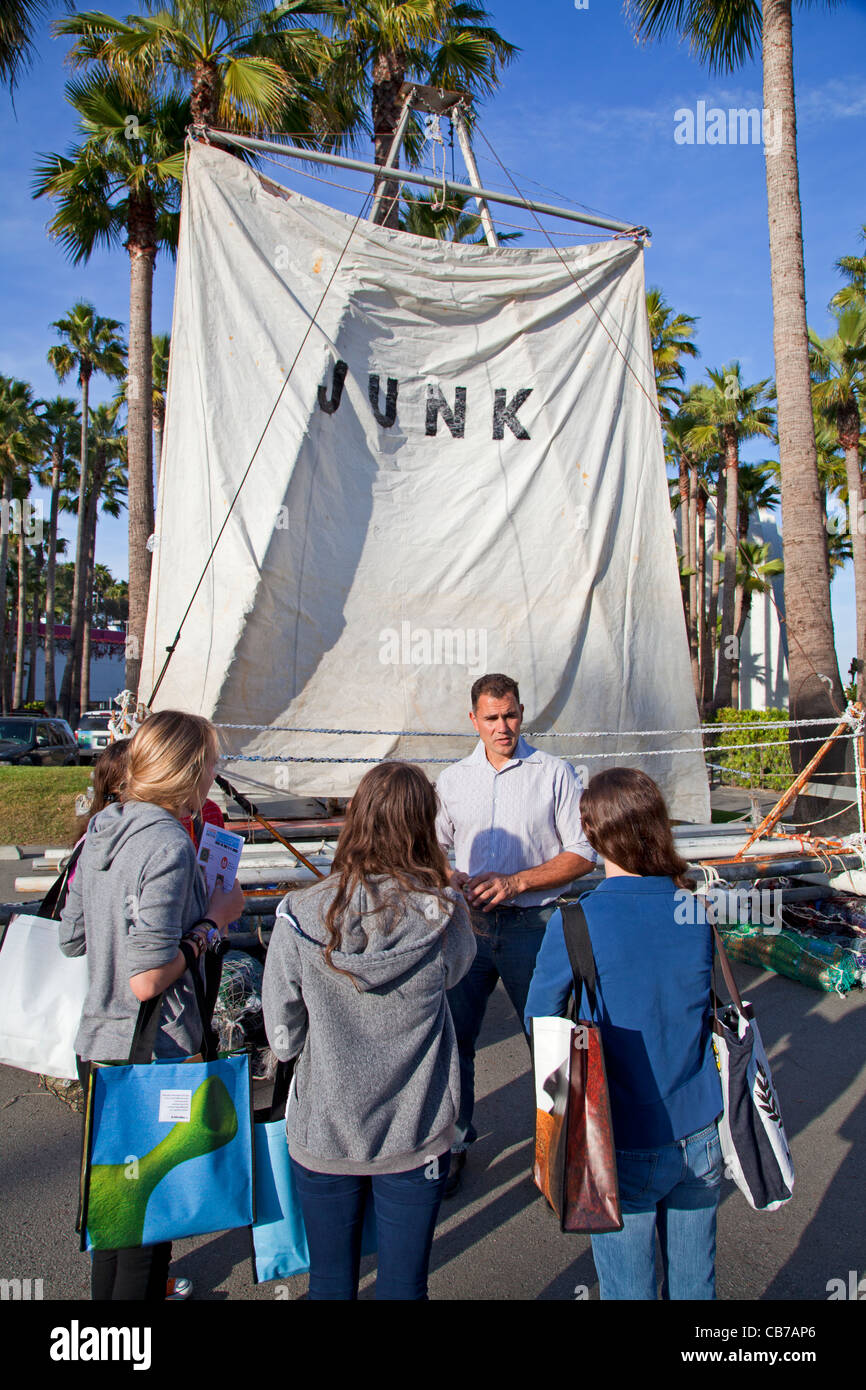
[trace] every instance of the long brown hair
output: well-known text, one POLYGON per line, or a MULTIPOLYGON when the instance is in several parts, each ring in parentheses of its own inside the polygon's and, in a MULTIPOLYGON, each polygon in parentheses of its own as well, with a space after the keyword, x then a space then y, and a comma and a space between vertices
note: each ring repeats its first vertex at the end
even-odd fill
MULTIPOLYGON (((342 921, 355 890, 363 885, 376 912, 397 905, 401 892, 428 892, 440 898, 449 882, 447 860, 437 841, 435 827, 437 800, 434 787, 418 767, 397 761, 379 763, 364 775, 350 803, 333 861, 332 876, 339 876, 339 886, 325 914, 328 942, 324 952, 329 965, 340 973, 351 974, 333 965, 332 954, 340 946, 342 921), (391 881, 390 890, 383 896, 380 887, 369 880, 379 875, 391 881)), ((444 920, 452 914, 450 903, 444 920)))
POLYGON ((668 876, 682 889, 693 886, 686 877, 688 865, 677 853, 665 802, 656 783, 642 771, 629 768, 613 768, 593 775, 581 798, 580 811, 583 828, 589 843, 596 852, 628 872, 643 876, 668 876))
POLYGON ((129 740, 118 740, 108 745, 100 754, 94 764, 91 776, 92 794, 89 806, 78 822, 78 834, 83 834, 93 817, 109 804, 120 799, 126 774, 126 768, 129 740))

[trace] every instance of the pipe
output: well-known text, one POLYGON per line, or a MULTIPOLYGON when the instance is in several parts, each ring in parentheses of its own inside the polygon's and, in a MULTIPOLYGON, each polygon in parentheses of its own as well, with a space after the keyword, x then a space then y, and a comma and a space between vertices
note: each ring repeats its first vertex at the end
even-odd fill
MULTIPOLYGON (((440 189, 444 187, 446 193, 469 196, 489 202, 496 202, 579 223, 622 233, 640 238, 649 238, 650 233, 648 228, 570 210, 505 193, 455 182, 447 181, 409 171, 399 170, 400 181, 440 189)), ((382 166, 350 158, 257 139, 207 127, 194 127, 194 133, 200 131, 206 136, 212 136, 221 143, 234 143, 241 147, 317 163, 322 163, 367 173, 379 180, 382 176, 382 166)))

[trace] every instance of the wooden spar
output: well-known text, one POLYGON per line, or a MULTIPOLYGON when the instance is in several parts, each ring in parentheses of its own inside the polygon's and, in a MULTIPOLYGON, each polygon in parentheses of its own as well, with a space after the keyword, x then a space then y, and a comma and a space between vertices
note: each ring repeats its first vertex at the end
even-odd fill
POLYGON ((304 866, 315 874, 317 878, 323 879, 326 875, 289 841, 283 837, 269 821, 261 815, 257 808, 222 776, 217 774, 215 781, 225 793, 234 799, 241 808, 258 821, 270 834, 293 854, 304 866))
MULTIPOLYGON (((746 843, 734 857, 735 861, 742 860, 751 845, 777 823, 784 811, 810 779, 812 773, 822 760, 836 739, 848 729, 852 728, 852 716, 859 721, 863 713, 863 707, 859 702, 849 706, 841 720, 818 751, 752 833, 746 843)), ((859 793, 862 807, 864 803, 863 777, 861 771, 859 793)))

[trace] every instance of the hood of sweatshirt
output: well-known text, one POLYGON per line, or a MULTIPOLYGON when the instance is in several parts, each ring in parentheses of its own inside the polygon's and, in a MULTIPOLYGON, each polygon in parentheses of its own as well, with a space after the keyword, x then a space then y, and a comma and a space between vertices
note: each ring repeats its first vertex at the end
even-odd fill
MULTIPOLYGON (((340 923, 340 946, 331 955, 332 966, 351 974, 359 990, 367 991, 392 985, 413 970, 440 941, 454 914, 462 909, 462 899, 455 890, 405 892, 391 880, 379 876, 370 879, 372 894, 363 886, 356 888, 340 923)), ((279 905, 277 915, 288 917, 301 950, 313 966, 330 974, 334 973, 323 952, 328 940, 324 917, 340 882, 336 875, 301 892, 289 893, 279 905)))
MULTIPOLYGON (((192 849, 192 842, 175 817, 163 808, 149 803, 130 802, 125 804, 112 803, 95 816, 88 827, 86 844, 89 864, 97 870, 108 870, 119 852, 138 836, 151 835, 156 827, 162 835, 174 833, 184 837, 192 849)), ((141 843, 143 852, 146 844, 142 839, 141 843)))

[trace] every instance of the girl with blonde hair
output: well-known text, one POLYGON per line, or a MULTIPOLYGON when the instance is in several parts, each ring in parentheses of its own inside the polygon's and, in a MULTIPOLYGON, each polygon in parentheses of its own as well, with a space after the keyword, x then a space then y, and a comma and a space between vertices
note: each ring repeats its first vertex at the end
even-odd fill
MULTIPOLYGON (((60 947, 68 956, 87 955, 89 984, 76 1041, 82 1084, 87 1087, 91 1062, 129 1059, 140 1003, 163 996, 153 1056, 180 1059, 199 1052, 204 1031, 190 971, 197 970, 207 945, 216 945, 243 909, 243 895, 237 883, 229 894, 217 889, 208 904, 191 839, 180 822, 185 815, 198 814, 214 775, 218 753, 217 732, 207 719, 176 711, 162 711, 150 717, 129 741, 121 796, 92 818, 60 924, 60 947)), ((164 1300, 171 1245, 166 1243, 134 1249, 93 1252, 92 1297, 96 1300, 164 1300)))

